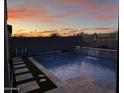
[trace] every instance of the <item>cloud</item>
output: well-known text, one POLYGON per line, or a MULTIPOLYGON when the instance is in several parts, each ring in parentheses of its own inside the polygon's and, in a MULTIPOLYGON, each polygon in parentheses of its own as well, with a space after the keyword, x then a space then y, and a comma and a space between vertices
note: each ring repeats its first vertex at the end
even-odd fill
POLYGON ((43 11, 40 11, 36 9, 30 8, 9 8, 8 10, 8 14, 9 20, 14 19, 18 19, 16 20, 20 19, 24 20, 22 19, 26 20, 24 19, 29 19, 33 17, 37 17, 35 16, 40 17, 47 17, 47 13, 43 11))
POLYGON ((38 9, 32 8, 16 8, 12 9, 14 8, 9 8, 8 11, 8 19, 11 21, 26 21, 42 23, 51 24, 49 25, 54 24, 62 24, 62 22, 59 22, 57 19, 65 18, 73 16, 80 16, 83 14, 81 13, 74 13, 72 12, 60 14, 52 15, 44 11, 38 9))
POLYGON ((94 33, 107 33, 116 31, 117 29, 110 27, 96 27, 92 28, 84 28, 80 29, 81 32, 93 34, 94 33))
POLYGON ((90 16, 89 18, 96 21, 104 21, 117 20, 118 18, 118 16, 90 16))
POLYGON ((87 0, 55 0, 56 2, 67 5, 74 5, 83 3, 83 2, 87 0))
MULTIPOLYGON (((92 1, 94 0, 56 0, 56 2, 59 2, 57 3, 64 5, 62 6, 67 5, 77 5, 78 7, 82 7, 82 11, 84 9, 86 9, 85 13, 90 12, 91 13, 95 12, 94 13, 109 14, 116 13, 118 12, 118 5, 114 5, 106 6, 106 4, 111 2, 113 1, 107 0, 109 1, 106 0, 104 4, 102 6, 102 2, 101 4, 99 3, 98 5, 98 0, 96 4, 96 2, 93 2, 97 0, 92 1)), ((99 2, 101 2, 100 0, 99 2)))
POLYGON ((102 27, 100 28, 96 28, 94 29, 99 30, 106 31, 104 30, 108 31, 115 30, 114 28, 106 27, 102 27))
POLYGON ((47 12, 37 9, 33 8, 16 8, 12 9, 14 8, 9 8, 8 11, 8 19, 11 21, 25 21, 34 22, 38 23, 36 22, 40 23, 53 24, 59 24, 59 22, 51 17, 50 16, 47 12))
POLYGON ((60 18, 61 19, 62 18, 75 17, 83 16, 84 14, 82 12, 78 11, 74 11, 72 12, 68 11, 68 12, 60 14, 55 15, 51 15, 50 17, 55 18, 60 18))
POLYGON ((83 14, 84 13, 74 12, 68 12, 60 14, 55 14, 55 15, 47 13, 46 11, 35 8, 9 8, 8 11, 8 17, 9 21, 27 21, 34 22, 38 23, 36 22, 40 23, 51 24, 49 25, 54 24, 61 24, 63 23, 57 20, 57 19, 68 18, 68 17, 77 16, 82 16, 83 14))
MULTIPOLYGON (((35 22, 41 23, 48 24, 52 25, 51 24, 55 25, 53 24, 62 24, 59 19, 63 19, 71 17, 80 17, 80 16, 91 19, 96 21, 113 20, 118 18, 116 16, 112 16, 113 14, 117 14, 118 12, 118 8, 117 4, 116 6, 99 6, 102 4, 96 4, 98 3, 91 1, 93 0, 52 0, 49 2, 55 2, 57 5, 58 3, 63 5, 63 7, 66 5, 77 5, 78 8, 79 6, 81 10, 82 7, 82 10, 76 11, 69 11, 59 14, 53 14, 47 10, 46 6, 43 6, 46 4, 42 5, 44 4, 29 1, 21 2, 23 1, 17 2, 16 1, 17 5, 15 3, 16 9, 15 7, 11 8, 8 8, 8 19, 11 21, 26 21, 33 22, 37 23, 35 22), (99 14, 104 14, 105 16, 101 15, 103 16, 94 16, 99 14), (92 13, 97 13, 93 16, 92 17, 92 13), (22 7, 23 5, 23 9, 22 7), (87 17, 88 16, 90 17, 87 17)), ((109 1, 105 1, 106 3, 109 1)))
POLYGON ((41 19, 43 20, 38 20, 37 22, 50 24, 51 25, 57 24, 61 24, 61 22, 51 19, 41 19))

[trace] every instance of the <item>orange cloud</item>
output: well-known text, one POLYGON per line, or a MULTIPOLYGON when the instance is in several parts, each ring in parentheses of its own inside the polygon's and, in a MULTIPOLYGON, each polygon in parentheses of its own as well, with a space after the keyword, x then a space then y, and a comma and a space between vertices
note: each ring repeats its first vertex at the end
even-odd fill
POLYGON ((49 14, 41 10, 36 9, 34 8, 35 9, 31 8, 18 8, 14 9, 10 8, 9 10, 8 8, 8 20, 13 21, 24 21, 37 22, 49 24, 56 24, 60 23, 58 22, 51 17, 50 18, 49 14))
POLYGON ((110 31, 115 29, 109 27, 106 27, 102 28, 94 28, 97 30, 103 30, 110 31))
POLYGON ((70 12, 72 13, 67 13, 55 15, 51 15, 43 11, 37 9, 29 8, 17 8, 15 9, 12 8, 8 9, 8 19, 11 21, 29 21, 34 22, 38 23, 36 22, 41 23, 46 23, 51 25, 52 24, 61 24, 62 22, 57 21, 56 18, 64 18, 72 16, 78 16, 83 14, 81 13, 74 13, 70 12))
POLYGON ((50 24, 50 25, 53 24, 60 24, 63 22, 59 22, 57 19, 61 18, 65 18, 73 16, 81 16, 84 14, 80 12, 69 12, 61 14, 54 15, 50 15, 50 14, 44 11, 40 10, 36 8, 16 8, 12 9, 14 8, 9 8, 8 11, 8 19, 11 21, 27 21, 34 22, 50 24))
POLYGON ((20 19, 24 20, 22 19, 29 19, 33 17, 37 17, 35 16, 40 17, 47 17, 47 14, 45 12, 41 11, 31 8, 13 8, 15 9, 12 8, 8 9, 8 14, 9 20, 14 19, 18 19, 16 20, 20 19))

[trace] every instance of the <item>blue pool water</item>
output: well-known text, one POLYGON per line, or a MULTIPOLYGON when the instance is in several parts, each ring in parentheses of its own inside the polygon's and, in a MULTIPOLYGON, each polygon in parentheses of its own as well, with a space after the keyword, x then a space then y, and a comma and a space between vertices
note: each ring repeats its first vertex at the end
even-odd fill
POLYGON ((36 57, 33 58, 36 60, 41 64, 47 69, 51 72, 57 77, 62 80, 66 80, 71 79, 78 76, 84 75, 94 79, 103 84, 112 88, 115 88, 116 86, 116 68, 117 62, 114 60, 102 59, 88 56, 75 53, 69 53, 71 54, 54 55, 48 55, 36 57))

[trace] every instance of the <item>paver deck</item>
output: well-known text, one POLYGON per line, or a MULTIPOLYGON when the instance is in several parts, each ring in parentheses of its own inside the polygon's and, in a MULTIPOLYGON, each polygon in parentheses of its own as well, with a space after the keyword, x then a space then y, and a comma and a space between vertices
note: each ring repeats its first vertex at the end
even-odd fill
POLYGON ((66 81, 65 80, 66 84, 64 84, 60 87, 56 89, 45 92, 46 93, 116 93, 111 89, 109 89, 100 85, 99 85, 94 81, 88 78, 89 79, 82 77, 77 77, 66 81))
MULTIPOLYGON (((62 87, 60 87, 49 91, 43 92, 46 93, 69 93, 62 87)), ((77 93, 76 91, 75 93, 77 93)), ((82 91, 82 93, 83 93, 83 92, 82 91)))
POLYGON ((13 57, 13 59, 21 59, 21 57, 13 57))
POLYGON ((17 65, 18 64, 14 65, 15 70, 16 68, 25 67, 27 65, 23 64, 19 64, 17 65))
POLYGON ((22 59, 13 59, 14 62, 18 61, 22 61, 22 59))
POLYGON ((16 77, 16 82, 29 79, 33 78, 33 77, 31 73, 25 73, 27 74, 17 75, 16 75, 15 79, 16 77))
POLYGON ((24 63, 23 61, 16 61, 18 62, 13 62, 14 65, 24 63))
POLYGON ((21 68, 19 69, 15 69, 15 74, 17 74, 29 71, 29 69, 27 68, 21 68))
POLYGON ((42 70, 40 73, 39 71, 35 66, 30 64, 30 60, 28 64, 28 60, 27 60, 23 58, 24 59, 19 58, 17 59, 13 58, 14 62, 13 60, 13 64, 14 70, 13 68, 15 75, 14 73, 15 81, 14 80, 15 87, 19 88, 19 89, 18 93, 43 93, 43 92, 51 89, 56 88, 56 86, 47 78, 45 74, 42 73, 42 70), (53 84, 53 86, 51 85, 53 84))
POLYGON ((25 93, 29 92, 33 90, 39 89, 40 88, 36 81, 32 81, 30 82, 21 84, 17 86, 19 88, 19 92, 17 93, 25 93))
POLYGON ((109 89, 106 87, 102 85, 98 84, 98 82, 96 82, 96 81, 89 78, 88 78, 81 76, 82 77, 78 77, 68 80, 67 81, 69 85, 69 86, 64 88, 69 91, 67 92, 70 93, 83 93, 81 92, 88 93, 115 93, 113 90, 109 89))

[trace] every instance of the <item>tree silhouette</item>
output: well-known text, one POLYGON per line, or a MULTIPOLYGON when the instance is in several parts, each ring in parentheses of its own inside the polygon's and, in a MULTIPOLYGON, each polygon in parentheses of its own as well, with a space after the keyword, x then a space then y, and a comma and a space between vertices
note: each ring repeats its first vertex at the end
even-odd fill
POLYGON ((57 33, 53 33, 53 35, 52 33, 50 37, 53 37, 51 38, 56 37, 62 37, 57 33))

